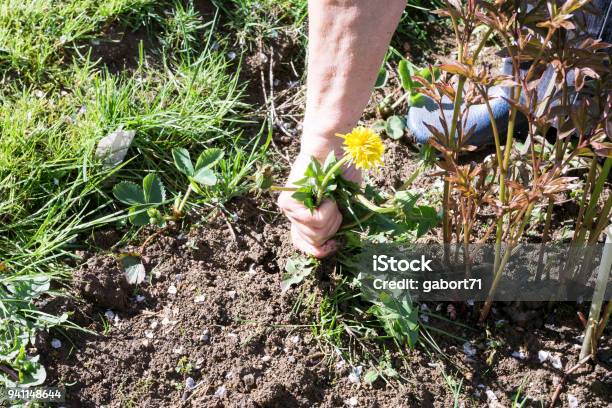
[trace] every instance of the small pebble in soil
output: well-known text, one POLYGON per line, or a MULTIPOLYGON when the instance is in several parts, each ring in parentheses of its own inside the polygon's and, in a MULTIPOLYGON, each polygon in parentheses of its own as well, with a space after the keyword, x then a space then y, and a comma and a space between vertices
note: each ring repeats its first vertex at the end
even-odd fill
POLYGON ((545 362, 548 358, 550 354, 550 353, 544 350, 540 350, 539 352, 538 350, 538 358, 540 363, 541 363, 545 362))
POLYGON ((61 348, 62 344, 60 340, 56 338, 55 338, 51 340, 51 345, 54 349, 58 349, 61 348))
POLYGON ((150 328, 154 330, 158 327, 158 323, 159 324, 157 320, 155 320, 151 322, 150 327, 150 328))
POLYGON ((524 360, 526 357, 525 353, 521 351, 516 351, 512 352, 512 357, 522 360, 524 360))
POLYGON ((152 331, 146 330, 144 332, 146 338, 151 339, 155 338, 154 337, 154 333, 152 331))
POLYGON ((216 398, 223 398, 226 396, 227 392, 227 390, 225 386, 223 385, 218 388, 217 389, 214 394, 216 398))
POLYGON ((141 295, 136 295, 135 300, 138 303, 140 303, 144 301, 145 300, 145 296, 141 295))
POLYGON ((569 408, 578 408, 579 405, 578 400, 575 396, 571 394, 567 394, 567 399, 569 408))
POLYGON ((255 275, 257 272, 255 268, 255 264, 251 264, 249 267, 248 273, 252 275, 255 275))
POLYGON ((175 280, 178 282, 182 281, 183 279, 183 275, 179 273, 180 274, 176 274, 175 276, 175 280))
POLYGON ((300 336, 298 335, 296 335, 292 337, 291 338, 292 343, 297 344, 300 340, 300 336))
POLYGON ((271 360, 271 356, 267 355, 266 355, 261 358, 261 361, 265 363, 270 361, 271 360))
POLYGON ((232 290, 233 291, 228 291, 227 294, 230 299, 235 299, 236 297, 237 292, 232 290))
POLYGON ((245 386, 249 388, 253 386, 255 383, 255 378, 253 374, 247 374, 242 377, 242 380, 245 386))
POLYGON ((205 295, 199 295, 194 298, 194 303, 199 304, 201 304, 205 302, 205 295))
POLYGON ((172 350, 173 354, 177 354, 179 355, 184 354, 184 348, 182 346, 178 346, 180 347, 175 348, 172 350))
POLYGON ((177 289, 175 285, 171 285, 168 289, 168 293, 172 295, 176 294, 177 293, 177 289))
POLYGON ((420 320, 425 323, 428 323, 429 321, 429 316, 425 314, 421 314, 420 316, 420 320))
POLYGON ((227 55, 228 59, 233 60, 235 59, 237 55, 236 54, 235 52, 231 51, 232 52, 228 52, 227 55))
POLYGON ((354 407, 358 405, 358 401, 357 397, 353 397, 355 396, 352 397, 344 401, 345 404, 349 406, 354 407))
POLYGON ((111 310, 107 310, 105 313, 105 317, 109 320, 111 321, 114 320, 115 316, 115 313, 111 310))
POLYGON ((350 375, 349 373, 348 379, 351 383, 358 384, 360 383, 360 377, 362 373, 363 369, 363 367, 361 366, 357 366, 352 369, 350 375))
POLYGON ((205 343, 209 341, 210 339, 210 333, 208 329, 205 329, 200 336, 200 341, 205 343))
POLYGON ((196 384, 194 379, 192 377, 188 377, 185 382, 186 389, 190 391, 190 390, 194 389, 196 384))
POLYGON ((296 358, 293 356, 289 356, 288 358, 288 362, 291 364, 295 363, 296 362, 296 358))

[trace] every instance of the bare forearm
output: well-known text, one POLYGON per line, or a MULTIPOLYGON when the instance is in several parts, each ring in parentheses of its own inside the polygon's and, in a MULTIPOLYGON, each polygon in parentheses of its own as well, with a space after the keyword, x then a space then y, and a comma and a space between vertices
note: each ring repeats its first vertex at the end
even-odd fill
POLYGON ((368 102, 377 74, 393 33, 398 23, 406 0, 310 0, 309 5, 309 30, 307 100, 302 141, 302 150, 318 156, 316 150, 321 150, 321 155, 331 148, 337 149, 341 141, 334 133, 345 133, 355 126, 368 102))

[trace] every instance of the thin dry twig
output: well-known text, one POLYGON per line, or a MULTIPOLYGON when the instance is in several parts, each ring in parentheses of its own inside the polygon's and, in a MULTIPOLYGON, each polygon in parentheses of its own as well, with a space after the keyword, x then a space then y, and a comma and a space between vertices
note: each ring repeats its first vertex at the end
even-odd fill
POLYGON ((593 355, 591 354, 581 360, 575 365, 565 371, 561 380, 557 386, 551 398, 551 402, 549 408, 553 408, 555 404, 569 375, 570 375, 587 362, 591 359, 593 355))

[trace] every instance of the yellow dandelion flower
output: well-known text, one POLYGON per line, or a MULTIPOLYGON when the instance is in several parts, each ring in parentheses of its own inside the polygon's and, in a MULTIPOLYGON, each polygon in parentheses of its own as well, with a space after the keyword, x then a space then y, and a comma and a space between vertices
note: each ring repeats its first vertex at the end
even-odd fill
POLYGON ((358 168, 366 170, 381 164, 385 148, 379 135, 369 128, 361 127, 357 127, 349 133, 345 135, 337 134, 344 139, 344 150, 350 157, 352 163, 358 168))

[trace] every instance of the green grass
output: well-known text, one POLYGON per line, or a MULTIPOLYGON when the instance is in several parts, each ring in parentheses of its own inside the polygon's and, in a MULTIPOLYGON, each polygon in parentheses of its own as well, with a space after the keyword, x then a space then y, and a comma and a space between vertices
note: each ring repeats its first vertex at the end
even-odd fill
POLYGON ((209 209, 248 189, 246 178, 261 156, 262 150, 248 139, 259 139, 260 134, 243 135, 242 124, 248 121, 247 106, 241 102, 242 85, 238 83, 239 64, 227 60, 223 49, 213 50, 211 39, 217 27, 214 20, 205 21, 189 3, 175 1, 115 0, 105 2, 40 0, 30 2, 0 1, 0 76, 6 80, 0 94, 0 297, 0 362, 9 372, 0 371, 0 380, 36 383, 44 377, 44 371, 34 359, 30 364, 24 354, 31 336, 37 331, 68 324, 65 315, 60 319, 40 314, 33 305, 39 298, 54 294, 49 282, 70 277, 70 268, 64 260, 75 257, 71 250, 82 245, 93 228, 125 217, 125 209, 110 198, 110 190, 117 180, 138 179, 152 171, 158 173, 172 192, 183 190, 186 184, 172 164, 171 148, 184 147, 196 154, 212 145, 226 149, 226 159, 219 164, 220 183, 204 197, 196 196, 193 204, 209 209), (130 71, 113 73, 106 69, 103 61, 93 61, 89 49, 92 39, 99 38, 111 24, 127 30, 146 26, 156 36, 150 40, 156 47, 132 56, 137 62, 130 71), (136 131, 126 162, 117 168, 105 170, 93 154, 100 139, 119 128, 136 131))

